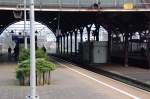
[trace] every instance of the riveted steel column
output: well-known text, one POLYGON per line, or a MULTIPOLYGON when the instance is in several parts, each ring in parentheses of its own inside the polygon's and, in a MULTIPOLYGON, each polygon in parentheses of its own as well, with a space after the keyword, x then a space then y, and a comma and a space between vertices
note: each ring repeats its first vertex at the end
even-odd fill
POLYGON ((111 60, 111 52, 112 40, 112 30, 108 30, 108 56, 107 54, 108 58, 108 61, 110 64, 111 60))
POLYGON ((99 24, 95 24, 96 28, 95 32, 96 34, 95 33, 96 37, 96 41, 99 41, 99 33, 100 25, 99 24))
POLYGON ((147 45, 147 55, 148 65, 148 69, 150 69, 150 40, 148 40, 147 45))
POLYGON ((71 49, 71 56, 72 54, 72 32, 70 32, 70 41, 71 47, 70 45, 71 49))
POLYGON ((61 53, 62 55, 63 45, 62 36, 60 36, 61 46, 61 53))
POLYGON ((87 27, 86 25, 87 31, 88 41, 89 45, 88 43, 89 47, 88 48, 89 52, 88 53, 89 55, 88 60, 89 58, 88 63, 92 62, 91 61, 91 49, 90 38, 91 26, 93 25, 88 25, 87 27))
POLYGON ((125 33, 125 49, 124 62, 124 66, 127 67, 128 65, 128 51, 129 39, 128 41, 129 34, 127 33, 125 33))
POLYGON ((65 55, 65 44, 66 46, 65 42, 66 44, 65 39, 65 35, 63 35, 63 50, 64 48, 63 52, 65 55))
POLYGON ((148 64, 148 69, 150 69, 150 29, 149 32, 146 37, 147 37, 147 42, 146 53, 148 64))
POLYGON ((90 26, 86 26, 87 32, 87 38, 88 42, 90 42, 90 38, 91 26, 93 25, 88 25, 90 26))
POLYGON ((56 48, 57 51, 57 54, 61 53, 60 52, 60 37, 58 35, 56 38, 56 42, 57 46, 56 44, 57 48, 56 46, 57 50, 56 48))
POLYGON ((77 54, 77 30, 74 31, 75 35, 75 57, 77 54))
POLYGON ((80 43, 84 42, 83 41, 83 29, 85 29, 81 27, 79 30, 80 30, 80 43))
POLYGON ((69 50, 68 45, 68 36, 70 35, 66 34, 67 40, 67 55, 68 53, 68 48, 69 50))

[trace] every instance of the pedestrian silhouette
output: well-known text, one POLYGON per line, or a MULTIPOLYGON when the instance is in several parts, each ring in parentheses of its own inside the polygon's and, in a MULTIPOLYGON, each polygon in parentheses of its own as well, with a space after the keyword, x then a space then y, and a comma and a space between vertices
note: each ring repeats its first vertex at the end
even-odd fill
POLYGON ((19 46, 15 46, 14 50, 14 54, 13 54, 15 58, 16 61, 18 59, 19 51, 19 46))
POLYGON ((8 54, 11 54, 11 50, 12 50, 10 46, 8 49, 8 54))
POLYGON ((11 60, 11 52, 12 50, 10 46, 8 49, 8 60, 11 60))
POLYGON ((45 53, 46 53, 46 49, 44 45, 43 46, 42 48, 45 53))

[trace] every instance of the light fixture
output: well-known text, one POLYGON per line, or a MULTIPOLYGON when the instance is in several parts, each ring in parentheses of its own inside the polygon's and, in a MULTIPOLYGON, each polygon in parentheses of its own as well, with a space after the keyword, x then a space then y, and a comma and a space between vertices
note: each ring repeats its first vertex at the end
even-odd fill
POLYGON ((12 33, 13 35, 14 31, 12 29, 10 33, 12 33))
POLYGON ((13 12, 14 18, 19 19, 21 19, 23 14, 22 13, 21 9, 22 5, 21 4, 17 4, 16 6, 16 10, 13 10, 13 12))
POLYGON ((38 34, 38 31, 36 29, 35 33, 38 34))
POLYGON ((57 17, 56 17, 52 20, 57 20, 57 17))
POLYGON ((54 17, 51 21, 51 18, 49 23, 51 24, 53 21, 57 20, 57 17, 54 17))
POLYGON ((20 33, 19 31, 19 35, 22 35, 21 31, 20 33))

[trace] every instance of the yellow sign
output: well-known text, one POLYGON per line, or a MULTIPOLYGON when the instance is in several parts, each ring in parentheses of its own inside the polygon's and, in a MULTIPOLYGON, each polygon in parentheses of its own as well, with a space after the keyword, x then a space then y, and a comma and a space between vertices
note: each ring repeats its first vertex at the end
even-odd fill
POLYGON ((133 9, 134 6, 133 3, 126 3, 123 5, 124 9, 129 10, 133 9))

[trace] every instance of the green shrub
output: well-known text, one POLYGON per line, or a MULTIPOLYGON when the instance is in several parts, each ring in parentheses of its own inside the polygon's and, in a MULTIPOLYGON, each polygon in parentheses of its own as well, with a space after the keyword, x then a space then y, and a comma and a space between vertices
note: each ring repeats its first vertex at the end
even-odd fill
MULTIPOLYGON (((54 70, 56 66, 55 65, 54 63, 50 62, 43 58, 37 58, 36 61, 36 71, 38 79, 37 77, 38 80, 39 76, 41 81, 41 75, 44 75, 42 77, 44 78, 42 78, 44 83, 47 82, 49 85, 50 81, 50 71, 54 70), (46 73, 47 74, 49 75, 48 79, 45 78, 46 73)), ((17 68, 16 71, 16 78, 19 79, 19 80, 21 83, 23 79, 23 83, 21 84, 25 84, 25 78, 29 78, 30 74, 30 64, 29 60, 24 60, 26 61, 21 61, 21 63, 19 63, 17 68)), ((27 82, 29 82, 28 80, 27 82)))
MULTIPOLYGON (((28 60, 30 57, 30 51, 26 49, 21 49, 20 51, 19 58, 19 62, 26 60, 28 60)), ((40 48, 36 50, 36 58, 43 58, 48 59, 48 57, 46 53, 40 48)))
POLYGON ((19 62, 29 59, 29 54, 30 56, 29 50, 25 49, 21 49, 20 51, 19 58, 19 62))
MULTIPOLYGON (((50 71, 51 71, 55 69, 55 64, 51 62, 48 61, 48 57, 46 53, 45 53, 43 49, 37 49, 36 52, 36 76, 39 81, 37 82, 41 82, 41 79, 43 79, 43 84, 48 83, 49 85, 50 81, 50 71)), ((16 70, 16 78, 19 79, 21 85, 25 85, 29 83, 30 69, 30 61, 29 63, 30 54, 29 50, 23 49, 20 50, 19 61, 18 66, 16 70)))
POLYGON ((43 51, 44 50, 40 48, 36 50, 36 58, 43 58, 48 59, 47 54, 43 51))

